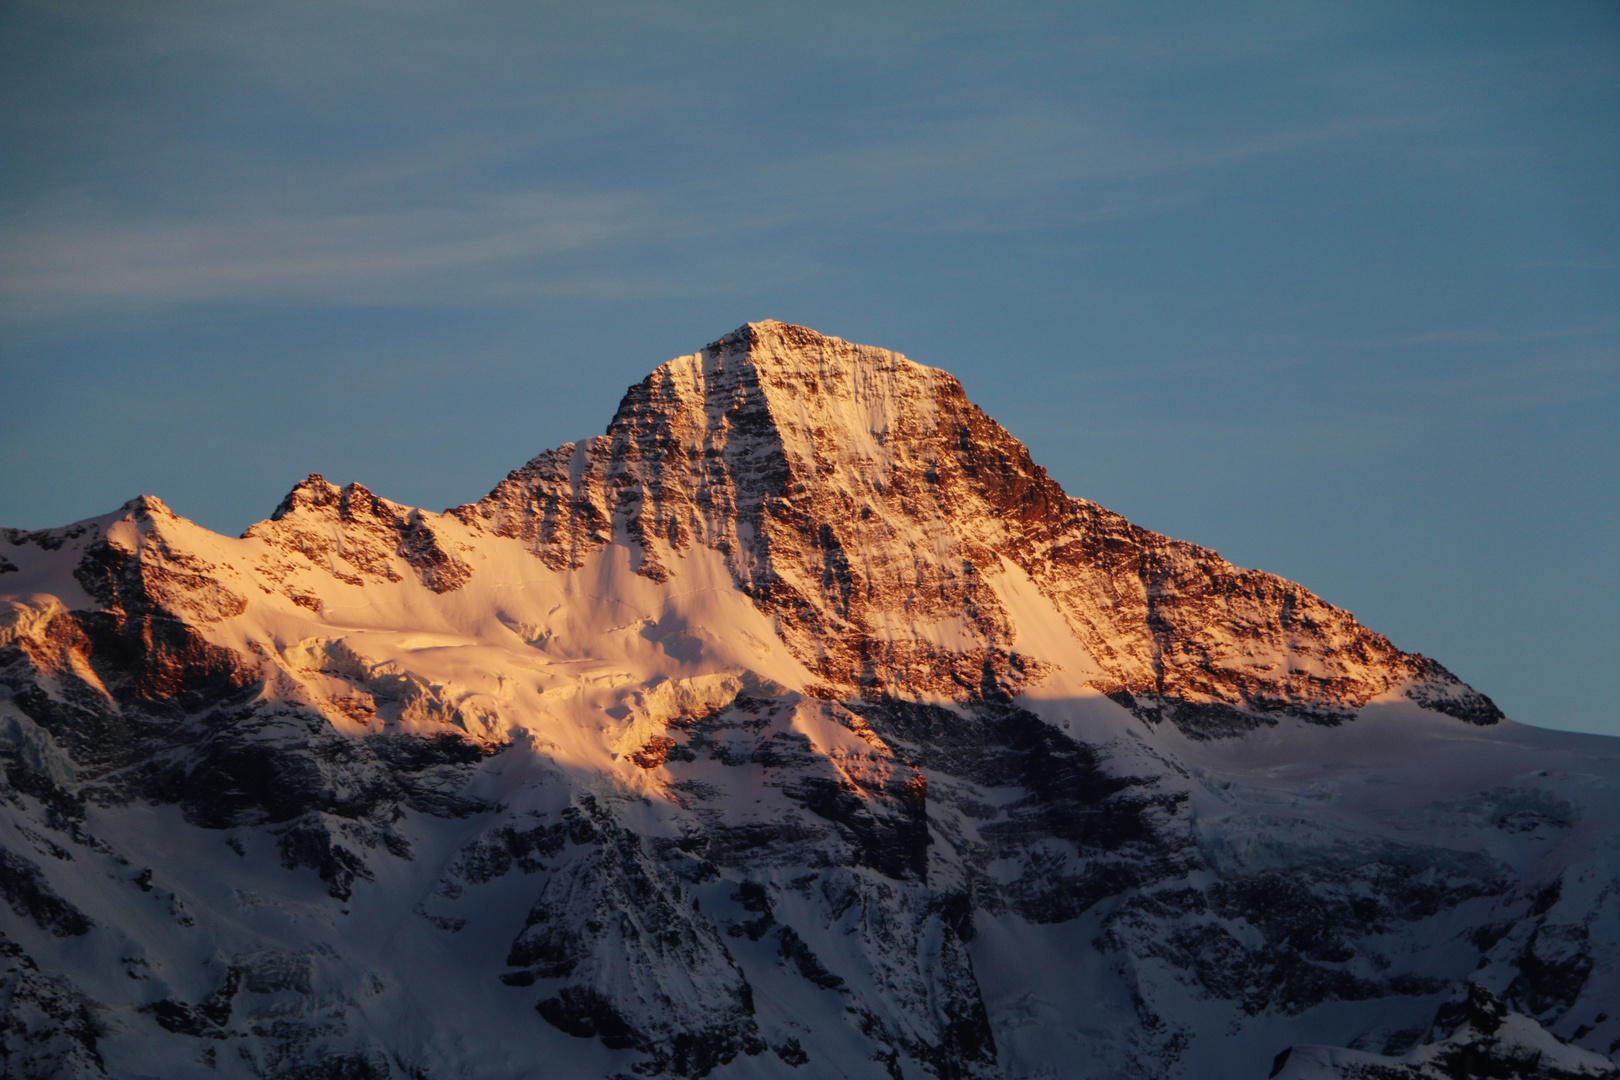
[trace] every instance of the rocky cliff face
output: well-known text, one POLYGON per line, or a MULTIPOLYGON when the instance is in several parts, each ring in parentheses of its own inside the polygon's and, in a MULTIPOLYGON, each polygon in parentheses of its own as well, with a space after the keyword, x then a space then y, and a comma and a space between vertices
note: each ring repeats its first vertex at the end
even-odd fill
POLYGON ((1040 663, 1014 648, 1014 619, 985 577, 1011 567, 1029 577, 1095 659, 1101 686, 1145 720, 1171 719, 1190 735, 1215 735, 1271 722, 1282 714, 1335 723, 1392 688, 1423 705, 1482 725, 1502 718, 1493 704, 1428 659, 1401 653, 1349 615, 1276 576, 1234 567, 1211 551, 1144 531, 1094 504, 1067 496, 1015 439, 968 400, 956 379, 890 352, 828 338, 804 328, 769 322, 745 326, 696 354, 670 361, 628 392, 605 436, 544 454, 510 476, 481 502, 453 511, 462 521, 522 540, 559 570, 618 539, 634 546, 638 573, 663 581, 670 561, 696 544, 722 552, 739 588, 776 619, 793 654, 840 693, 942 694, 968 699, 1014 691, 1043 677, 1040 663))
POLYGON ((0 533, 1 930, 0 1055, 10 1076, 354 1078, 561 1075, 973 1077, 1260 1076, 1277 1064, 1311 1076, 1445 1068, 1487 1037, 1450 1021, 1459 1001, 1492 1001, 1512 1018, 1514 1076, 1603 1075, 1620 1033, 1620 860, 1612 835, 1620 757, 1610 740, 1521 729, 1433 661, 1406 653, 1299 586, 1144 530, 1063 491, 940 370, 770 321, 745 327, 631 387, 605 435, 539 455, 478 502, 433 515, 312 476, 240 539, 209 534, 148 497, 67 529, 0 533))

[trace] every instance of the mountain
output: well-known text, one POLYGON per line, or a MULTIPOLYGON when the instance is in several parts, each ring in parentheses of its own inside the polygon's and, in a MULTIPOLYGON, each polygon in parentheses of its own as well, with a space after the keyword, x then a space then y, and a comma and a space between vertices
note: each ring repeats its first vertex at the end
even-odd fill
POLYGON ((1620 740, 1521 727, 1431 659, 1405 652, 1298 585, 1142 529, 1063 490, 943 372, 781 322, 758 322, 664 365, 628 391, 605 434, 540 454, 476 502, 435 515, 312 475, 239 539, 209 533, 148 496, 67 528, 0 535, 0 931, 0 1058, 9 1077, 364 1079, 559 1076, 975 1078, 1361 1076, 1616 1076, 1620 1014, 1620 740))

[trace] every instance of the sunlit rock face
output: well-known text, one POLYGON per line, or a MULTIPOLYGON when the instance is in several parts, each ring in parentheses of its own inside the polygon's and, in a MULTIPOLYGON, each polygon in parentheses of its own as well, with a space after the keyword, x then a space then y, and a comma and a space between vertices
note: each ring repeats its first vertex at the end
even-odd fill
POLYGON ((605 436, 542 454, 457 517, 525 541, 553 567, 573 566, 586 554, 628 537, 639 573, 664 581, 670 560, 699 545, 723 554, 739 589, 776 619, 793 654, 836 689, 977 697, 1042 681, 1046 667, 1014 644, 1018 625, 997 582, 1008 573, 1027 578, 1091 656, 1097 684, 1145 719, 1169 718, 1194 737, 1270 723, 1280 714, 1334 723, 1391 689, 1438 710, 1484 725, 1501 718, 1494 706, 1430 660, 1408 655, 1295 584, 1228 564, 1210 551, 1152 534, 1087 501, 1069 498, 1011 435, 969 402, 955 378, 888 351, 855 345, 796 326, 769 322, 745 326, 698 353, 669 362, 628 392, 605 436))
POLYGON ((0 532, 0 932, 0 1060, 10 1076, 313 1077, 1188 1077, 1432 1075, 1485 1053, 1530 1077, 1601 1076, 1620 1039, 1620 867, 1616 741, 1521 728, 1432 660, 1406 653, 1297 585, 1145 530, 1064 491, 943 372, 802 328, 764 321, 664 365, 628 391, 606 434, 536 456, 480 501, 435 515, 312 476, 239 539, 208 533, 150 497, 61 530, 0 532))

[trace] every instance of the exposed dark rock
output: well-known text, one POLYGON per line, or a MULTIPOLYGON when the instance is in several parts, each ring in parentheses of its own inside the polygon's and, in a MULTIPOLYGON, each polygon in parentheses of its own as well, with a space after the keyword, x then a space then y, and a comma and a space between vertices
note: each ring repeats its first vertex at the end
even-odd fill
POLYGON ((780 1059, 790 1066, 797 1067, 807 1064, 811 1060, 809 1056, 804 1050, 797 1038, 789 1037, 779 1046, 772 1049, 780 1059))
POLYGON ((98 1004, 77 990, 68 979, 46 973, 14 942, 0 934, 0 1072, 17 1080, 86 1080, 107 1075, 98 1042, 105 1033, 98 1004))
POLYGON ((17 916, 31 919, 41 928, 58 937, 80 936, 89 932, 93 924, 87 916, 71 903, 57 894, 43 876, 37 864, 0 846, 0 896, 17 916))
POLYGON ((783 926, 778 929, 779 954, 783 959, 792 963, 799 974, 812 983, 824 989, 837 990, 844 988, 844 978, 828 972, 816 956, 791 927, 783 926))
POLYGON ((370 880, 373 876, 363 857, 334 839, 331 827, 321 815, 315 814, 303 818, 280 830, 277 838, 282 864, 288 869, 311 868, 316 870, 321 880, 327 883, 330 895, 339 900, 349 900, 356 879, 370 880))

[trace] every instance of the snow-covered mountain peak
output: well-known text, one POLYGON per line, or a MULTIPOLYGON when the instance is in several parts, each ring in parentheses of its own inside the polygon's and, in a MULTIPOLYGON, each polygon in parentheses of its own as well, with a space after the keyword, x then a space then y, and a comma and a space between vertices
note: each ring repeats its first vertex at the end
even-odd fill
POLYGON ((544 1060, 560 1074, 974 1080, 1064 1076, 1258 1076, 1290 1046, 1295 1072, 1327 1077, 1494 1053, 1576 1060, 1559 1038, 1598 1053, 1620 1046, 1613 821, 1620 759, 1608 742, 1506 724, 1488 699, 1293 583, 1149 531, 1065 491, 943 371, 788 324, 764 320, 660 366, 627 392, 604 434, 539 454, 479 501, 435 514, 312 474, 240 538, 214 535, 147 496, 65 529, 0 531, 0 916, 0 1072, 23 1077, 124 1075, 247 1080, 529 1075, 544 1060), (1502 1003, 1512 1038, 1435 1022, 1468 986, 1502 1003))
POLYGON ((579 567, 588 553, 624 544, 639 575, 665 581, 694 546, 722 554, 739 589, 773 618, 792 653, 833 687, 964 699, 1035 691, 1063 695, 1105 692, 1149 721, 1166 719, 1204 737, 1247 730, 1285 715, 1337 723, 1381 695, 1395 692, 1469 721, 1489 723, 1500 716, 1491 703, 1424 658, 1408 655, 1292 582, 1232 566, 1206 549, 1152 534, 1085 500, 1070 498, 1016 439, 969 401, 955 378, 892 353, 769 320, 745 325, 702 351, 669 361, 627 392, 605 435, 543 454, 513 473, 482 501, 453 511, 458 521, 523 541, 552 569, 579 567))
POLYGON ((143 515, 157 517, 178 518, 179 516, 158 497, 150 495, 141 495, 130 500, 124 504, 121 510, 132 515, 143 515))

